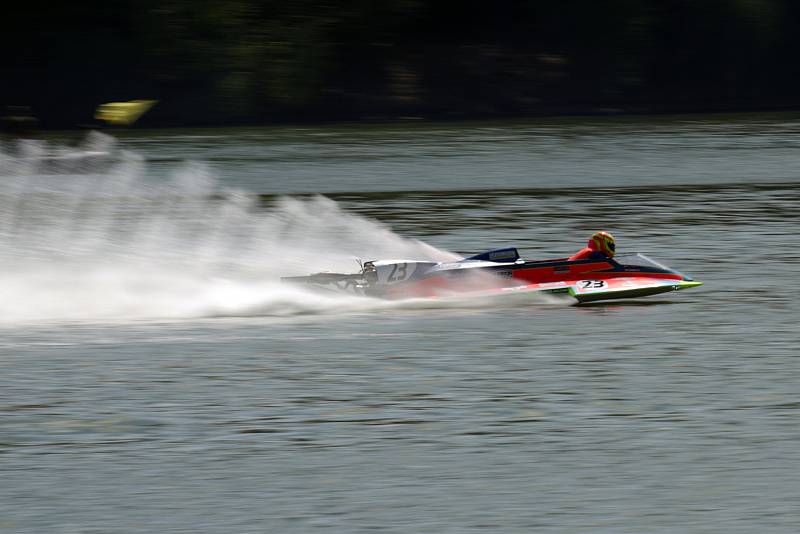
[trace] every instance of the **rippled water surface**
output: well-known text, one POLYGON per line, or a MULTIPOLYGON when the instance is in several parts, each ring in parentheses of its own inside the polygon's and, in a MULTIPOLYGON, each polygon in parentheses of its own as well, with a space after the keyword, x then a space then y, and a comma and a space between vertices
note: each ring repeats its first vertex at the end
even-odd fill
POLYGON ((797 222, 800 215, 800 118, 778 115, 546 121, 541 123, 423 124, 119 133, 112 138, 95 135, 78 148, 67 133, 35 143, 0 145, 0 533, 298 532, 793 533, 800 530, 800 384, 797 222), (640 250, 706 283, 698 289, 632 301, 573 306, 532 296, 514 300, 398 303, 317 294, 276 282, 281 275, 357 269, 356 258, 446 258, 514 244, 527 259, 567 256, 599 227, 613 232, 622 251, 640 250), (81 150, 97 152, 81 162, 81 150))

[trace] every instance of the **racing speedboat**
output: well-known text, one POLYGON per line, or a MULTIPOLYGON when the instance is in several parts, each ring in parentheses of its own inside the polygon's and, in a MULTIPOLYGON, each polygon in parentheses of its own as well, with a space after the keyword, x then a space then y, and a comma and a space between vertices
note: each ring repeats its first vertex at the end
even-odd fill
POLYGON ((539 292, 568 295, 581 303, 603 300, 641 297, 695 287, 703 284, 683 274, 636 252, 619 254, 613 259, 596 259, 570 260, 566 258, 535 261, 527 261, 521 258, 516 248, 502 248, 452 262, 440 262, 409 260, 381 260, 364 262, 358 273, 336 273, 324 272, 305 276, 283 277, 283 281, 310 285, 315 287, 389 299, 422 298, 438 298, 452 296, 486 296, 516 292, 539 292))

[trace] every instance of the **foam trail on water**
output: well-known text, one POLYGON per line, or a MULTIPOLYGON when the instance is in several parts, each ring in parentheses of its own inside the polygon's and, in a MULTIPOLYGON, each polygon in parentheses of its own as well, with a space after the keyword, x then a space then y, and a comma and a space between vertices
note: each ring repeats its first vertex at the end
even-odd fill
POLYGON ((358 267, 355 258, 372 259, 387 257, 446 260, 456 257, 419 241, 402 238, 381 223, 343 211, 334 201, 323 197, 308 199, 281 198, 266 206, 257 206, 254 198, 235 191, 221 191, 206 166, 190 163, 176 170, 169 181, 150 182, 144 161, 128 155, 102 174, 82 174, 54 177, 27 173, 3 176, 0 200, 0 324, 51 321, 109 321, 237 315, 280 315, 364 310, 388 305, 368 298, 321 294, 280 282, 278 277, 324 270, 355 272, 358 267))
POLYGON ((24 176, 74 174, 84 174, 105 171, 113 161, 116 138, 100 132, 93 131, 88 133, 82 141, 75 146, 69 146, 30 139, 22 139, 0 144, 0 176, 7 176, 11 175, 24 176))

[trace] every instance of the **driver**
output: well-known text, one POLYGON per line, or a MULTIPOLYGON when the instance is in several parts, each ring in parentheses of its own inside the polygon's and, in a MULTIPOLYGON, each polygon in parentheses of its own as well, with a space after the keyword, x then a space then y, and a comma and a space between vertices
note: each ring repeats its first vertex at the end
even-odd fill
POLYGON ((587 246, 568 258, 568 261, 590 259, 594 259, 601 260, 613 258, 615 254, 615 241, 612 235, 604 230, 593 233, 588 242, 587 246))

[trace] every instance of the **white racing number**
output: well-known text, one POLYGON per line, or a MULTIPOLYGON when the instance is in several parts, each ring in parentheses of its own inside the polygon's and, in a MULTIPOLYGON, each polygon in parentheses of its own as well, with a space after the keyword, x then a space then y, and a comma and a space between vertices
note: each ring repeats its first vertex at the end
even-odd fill
POLYGON ((593 291, 604 289, 608 287, 608 283, 604 280, 582 280, 577 282, 577 286, 579 290, 584 292, 593 291))

